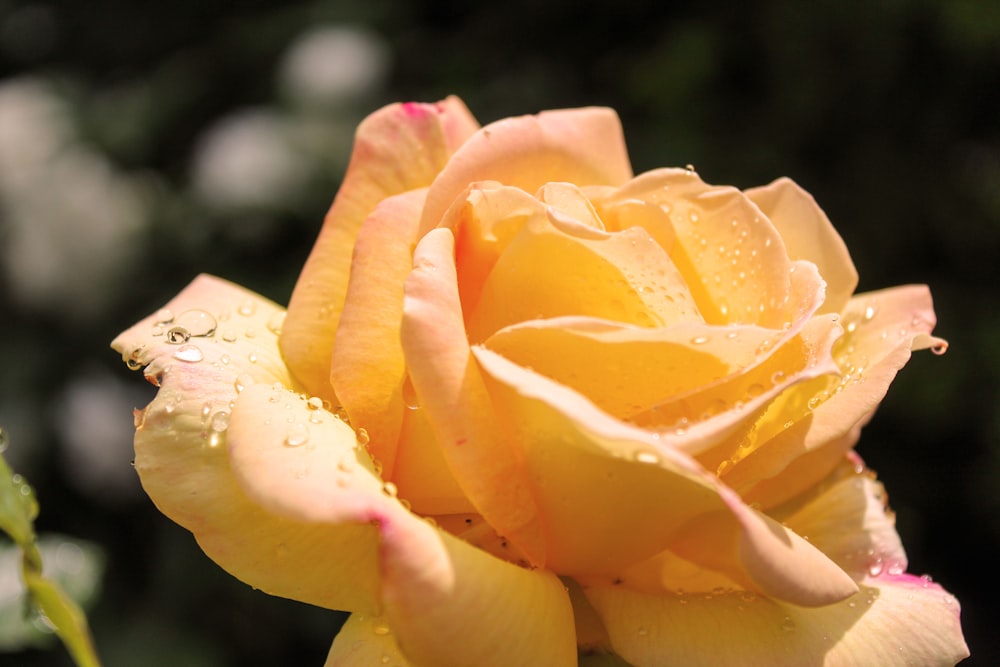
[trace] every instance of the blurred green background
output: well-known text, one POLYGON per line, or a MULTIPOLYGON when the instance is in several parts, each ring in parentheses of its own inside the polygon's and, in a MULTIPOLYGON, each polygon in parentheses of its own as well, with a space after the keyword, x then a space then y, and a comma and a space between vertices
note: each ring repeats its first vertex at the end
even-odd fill
MULTIPOLYGON (((115 334, 161 305, 199 272, 216 273, 285 303, 342 174, 356 122, 386 102, 460 94, 482 122, 548 108, 596 104, 613 105, 621 114, 636 171, 693 163, 706 181, 750 187, 787 174, 813 193, 848 242, 865 290, 912 282, 930 283, 939 316, 938 334, 952 342, 947 356, 920 353, 902 372, 858 449, 886 483, 914 573, 928 573, 959 597, 973 665, 1000 665, 995 567, 1000 563, 1000 311, 997 291, 1000 208, 1000 3, 990 0, 848 2, 779 0, 710 8, 647 1, 606 3, 512 0, 481 5, 456 1, 346 0, 145 3, 99 0, 84 3, 0 0, 0 419, 12 438, 7 460, 35 486, 41 503, 39 531, 74 536, 100 548, 105 574, 89 618, 106 666, 321 665, 342 616, 258 593, 225 574, 202 555, 188 534, 160 515, 142 493, 131 468, 131 409, 148 402, 152 392, 107 346, 115 334)), ((61 646, 0 654, 0 665, 70 665, 61 646)), ((0 571, 0 601, 11 594, 12 576, 0 571)))

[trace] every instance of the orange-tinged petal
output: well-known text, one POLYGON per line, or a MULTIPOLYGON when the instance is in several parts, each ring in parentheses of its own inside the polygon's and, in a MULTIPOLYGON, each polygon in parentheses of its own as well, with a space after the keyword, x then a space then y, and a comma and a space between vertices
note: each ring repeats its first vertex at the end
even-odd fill
POLYGON ((846 597, 856 589, 848 576, 809 544, 775 522, 747 508, 732 493, 663 438, 611 418, 575 392, 523 368, 484 348, 476 347, 475 356, 483 370, 497 412, 504 415, 509 437, 526 469, 543 518, 550 567, 561 574, 575 576, 614 575, 615 571, 671 547, 693 552, 711 568, 721 570, 767 592, 811 606, 846 597))
POLYGON ((456 281, 453 237, 449 229, 436 229, 423 236, 414 254, 414 269, 405 285, 404 316, 401 337, 416 397, 428 417, 445 459, 466 496, 490 524, 521 547, 533 564, 540 566, 545 562, 544 546, 536 508, 521 467, 495 416, 482 378, 468 346, 456 281))
POLYGON ((540 211, 538 215, 530 217, 496 261, 467 320, 471 341, 481 341, 502 327, 528 320, 576 315, 607 319, 645 326, 662 326, 669 323, 702 320, 684 281, 665 252, 642 227, 633 227, 621 232, 608 233, 584 224, 576 223, 540 211))
POLYGON ((638 199, 657 205, 669 214, 677 238, 670 256, 685 276, 706 321, 716 324, 747 323, 778 329, 815 310, 823 300, 823 282, 817 271, 807 276, 794 276, 798 267, 809 262, 791 262, 779 232, 749 198, 735 188, 708 186, 691 171, 676 169, 658 169, 640 175, 621 188, 608 201, 638 199))
POLYGON ((329 383, 329 362, 348 284, 353 248, 359 228, 378 203, 389 196, 430 185, 457 149, 479 126, 459 98, 451 97, 436 104, 393 104, 373 113, 358 127, 353 152, 344 180, 292 295, 281 339, 281 350, 292 373, 312 393, 332 401, 337 400, 329 383))
POLYGON ((390 197, 379 204, 360 229, 354 249, 350 281, 336 334, 330 370, 330 380, 337 396, 355 428, 365 428, 370 438, 369 450, 383 464, 385 478, 392 478, 395 465, 396 449, 404 408, 402 388, 406 376, 405 363, 399 337, 403 303, 403 285, 411 267, 411 257, 426 189, 421 189, 390 197))
POLYGON ((527 569, 499 559, 422 521, 387 521, 381 523, 382 546, 381 551, 382 595, 386 617, 403 651, 415 664, 429 667, 508 666, 569 667, 576 664, 577 652, 572 607, 564 584, 550 571, 527 569))
POLYGON ((817 312, 824 313, 839 313, 847 304, 857 285, 858 275, 845 244, 813 197, 790 179, 782 177, 766 186, 746 190, 745 194, 753 201, 770 220, 780 234, 791 259, 808 260, 815 264, 826 283, 826 300, 817 312))
POLYGON ((858 295, 852 298, 841 318, 845 332, 832 350, 842 375, 816 384, 803 385, 801 391, 794 388, 771 407, 773 414, 765 415, 757 427, 758 446, 732 470, 726 480, 747 497, 766 506, 779 503, 824 477, 853 443, 852 429, 867 420, 884 396, 892 380, 909 359, 912 349, 944 343, 930 335, 935 319, 929 293, 925 286, 905 286, 858 295), (806 476, 801 468, 787 474, 789 483, 771 483, 767 494, 755 491, 752 486, 770 478, 785 477, 784 469, 805 454, 827 445, 834 450, 824 456, 828 467, 817 466, 806 476))
POLYGON ((373 609, 376 603, 377 585, 375 530, 367 523, 319 528, 275 514, 249 498, 232 470, 229 449, 246 421, 252 422, 251 432, 269 420, 282 429, 282 438, 298 434, 286 420, 285 399, 322 416, 323 439, 326 446, 353 446, 354 432, 328 412, 306 408, 306 401, 284 386, 291 385, 280 361, 274 327, 283 311, 270 302, 235 285, 202 275, 162 310, 120 335, 112 345, 136 366, 147 365, 146 375, 161 386, 154 400, 139 414, 135 443, 135 466, 145 489, 162 512, 193 533, 206 554, 238 578, 266 592, 331 608, 373 609), (205 333, 209 315, 219 323, 212 335, 193 336, 188 344, 170 344, 160 322, 172 314, 175 326, 188 321, 190 333, 205 333), (279 402, 243 400, 259 393, 282 396, 279 402))
POLYGON ((794 507, 782 507, 782 522, 806 538, 857 579, 884 573, 895 576, 904 573, 907 567, 907 557, 895 528, 895 517, 887 508, 887 498, 884 488, 860 462, 845 460, 842 464, 843 472, 834 474, 831 480, 824 483, 804 501, 793 501, 794 507))
POLYGON ((396 469, 392 478, 397 487, 400 497, 410 503, 413 511, 423 515, 475 513, 475 508, 466 496, 452 474, 428 420, 426 411, 415 403, 408 406, 403 415, 396 469))
POLYGON ((474 135, 457 151, 431 187, 421 225, 422 232, 436 227, 456 197, 464 191, 470 183, 488 180, 497 181, 533 193, 546 183, 560 181, 579 185, 620 185, 632 176, 620 122, 614 111, 606 108, 584 108, 543 112, 537 115, 507 118, 485 126, 474 135))
POLYGON ((602 618, 615 651, 635 667, 672 667, 678 664, 693 667, 774 667, 875 665, 893 667, 916 665, 953 665, 968 655, 958 620, 958 603, 938 586, 915 576, 883 577, 865 581, 858 593, 836 604, 807 609, 738 590, 705 595, 650 595, 612 586, 585 588, 586 595, 602 618))
POLYGON ((414 663, 410 662, 402 653, 384 617, 370 614, 354 613, 349 617, 335 638, 326 661, 324 667, 368 667, 384 665, 388 667, 414 667, 414 663))

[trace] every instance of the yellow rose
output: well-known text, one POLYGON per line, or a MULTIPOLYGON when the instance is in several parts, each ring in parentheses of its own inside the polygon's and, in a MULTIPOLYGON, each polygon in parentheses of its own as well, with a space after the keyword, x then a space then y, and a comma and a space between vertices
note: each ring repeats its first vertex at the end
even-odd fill
POLYGON ((374 113, 359 127, 351 165, 286 311, 235 285, 202 275, 165 307, 116 338, 112 346, 160 388, 154 402, 136 413, 135 465, 146 491, 165 514, 192 531, 207 554, 236 577, 266 592, 353 613, 332 645, 328 665, 557 666, 577 664, 578 656, 614 652, 633 665, 949 665, 966 656, 956 601, 928 578, 911 575, 880 485, 851 451, 860 431, 912 350, 946 345, 930 335, 935 319, 926 287, 909 286, 853 296, 857 275, 842 241, 811 197, 787 178, 748 192, 706 185, 691 169, 660 169, 633 177, 615 112, 594 107, 506 119, 481 129, 460 100, 391 106, 374 113))

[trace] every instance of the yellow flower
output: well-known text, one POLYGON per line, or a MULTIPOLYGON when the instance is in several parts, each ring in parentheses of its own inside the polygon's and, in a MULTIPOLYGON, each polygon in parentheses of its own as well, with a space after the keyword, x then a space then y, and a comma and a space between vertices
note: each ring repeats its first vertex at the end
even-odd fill
POLYGON ((906 560, 880 485, 851 451, 859 432, 914 349, 946 346, 931 335, 935 317, 926 287, 910 286, 853 296, 857 275, 840 237, 810 196, 786 178, 747 192, 705 184, 692 169, 660 169, 633 177, 615 112, 594 107, 506 119, 480 129, 461 101, 391 105, 361 124, 348 172, 286 312, 238 286, 202 275, 163 309, 117 337, 112 346, 160 388, 154 402, 136 414, 136 468, 147 492, 164 513, 192 531, 206 553, 235 576, 267 592, 353 613, 331 648, 328 665, 574 666, 579 654, 613 652, 637 667, 665 665, 952 664, 966 655, 955 600, 929 579, 906 574, 906 560))

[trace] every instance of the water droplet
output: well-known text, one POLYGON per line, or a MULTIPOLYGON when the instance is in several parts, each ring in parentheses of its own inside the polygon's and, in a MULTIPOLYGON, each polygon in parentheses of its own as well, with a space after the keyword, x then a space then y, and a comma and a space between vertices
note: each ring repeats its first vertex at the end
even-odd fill
POLYGON ((286 315, 286 311, 279 311, 270 317, 266 325, 269 331, 277 335, 280 335, 286 315))
POLYGON ((878 307, 874 304, 869 304, 865 309, 863 316, 863 322, 869 322, 874 318, 878 311, 878 307))
POLYGON ((356 432, 356 438, 358 445, 363 447, 368 445, 370 438, 368 432, 363 428, 358 428, 356 432))
POLYGON ((185 328, 192 337, 211 337, 215 332, 217 325, 216 319, 209 313, 200 309, 193 309, 184 312, 177 316, 176 321, 176 326, 185 328))
POLYGON ((932 353, 939 356, 945 354, 947 351, 949 346, 947 342, 942 340, 936 343, 930 348, 932 353))
POLYGON ((381 663, 383 664, 387 664, 391 661, 391 657, 387 654, 383 654, 381 658, 381 663))
POLYGON ((126 360, 126 365, 128 369, 134 371, 138 370, 142 368, 142 362, 137 359, 133 357, 126 360))
POLYGON ((754 398, 764 393, 765 388, 762 384, 758 383, 754 383, 749 386, 746 391, 746 396, 749 398, 754 398))
POLYGON ((157 311, 154 317, 154 321, 159 324, 168 324, 173 322, 174 318, 172 311, 166 308, 162 308, 157 311))
POLYGON ((307 408, 311 410, 320 410, 323 406, 323 402, 321 398, 314 396, 307 399, 307 408))
POLYGON ((728 459, 721 462, 718 466, 716 472, 716 476, 721 476, 727 472, 734 465, 732 461, 728 459))
POLYGON ((255 301, 251 299, 248 299, 239 306, 238 311, 240 315, 248 317, 254 314, 256 310, 256 305, 255 301))
POLYGON ((167 342, 171 344, 177 344, 179 345, 187 342, 191 338, 190 334, 186 328, 180 326, 176 326, 167 331, 166 337, 167 342))
POLYGON ((383 636, 389 634, 390 630, 389 626, 383 620, 379 619, 374 621, 373 626, 373 631, 375 635, 383 636))
POLYGON ((225 411, 220 411, 211 416, 210 426, 213 431, 221 433, 228 429, 230 421, 230 413, 225 411))
POLYGON ((884 567, 882 559, 879 557, 869 565, 868 571, 870 576, 875 577, 879 576, 883 571, 884 567))
POLYGON ((173 356, 178 360, 191 363, 200 362, 203 358, 203 354, 201 350, 198 346, 191 344, 184 344, 177 349, 173 356))
POLYGON ((285 439, 285 444, 290 447, 297 447, 306 444, 309 438, 309 430, 305 423, 295 423, 289 426, 285 439))
POLYGON ((645 636, 649 633, 648 632, 647 628, 640 626, 637 631, 638 636, 645 636))
POLYGON ((236 379, 234 383, 234 387, 237 392, 238 393, 242 392, 246 387, 254 383, 253 379, 250 375, 246 374, 240 374, 236 379))
POLYGON ((394 498, 398 495, 398 490, 395 484, 390 481, 388 481, 383 484, 382 489, 383 493, 388 496, 394 498))
POLYGON ((403 401, 407 408, 411 410, 416 410, 420 408, 420 404, 411 380, 408 375, 402 386, 402 395, 403 401))
POLYGON ((639 450, 634 453, 634 460, 640 463, 652 465, 657 465, 661 462, 660 458, 656 453, 646 450, 639 450))
POLYGON ((152 328, 151 333, 154 336, 162 336, 165 330, 163 326, 159 324, 155 324, 152 328))
POLYGON ((815 409, 820 404, 821 400, 818 396, 813 396, 815 397, 810 398, 807 404, 807 408, 811 411, 815 409))
POLYGON ((731 340, 736 339, 739 335, 739 331, 735 330, 731 331, 726 334, 726 338, 731 340))
POLYGON ((696 169, 694 165, 692 164, 686 164, 685 166, 685 170, 689 176, 695 173, 696 173, 696 169))
POLYGON ((252 339, 256 337, 257 333, 255 329, 253 328, 248 328, 245 332, 245 336, 250 339, 252 339))
POLYGON ((852 321, 848 323, 847 324, 845 328, 847 333, 854 333, 857 328, 857 323, 856 321, 852 321))
POLYGON ((771 381, 773 385, 777 385, 781 383, 785 378, 785 373, 779 370, 772 374, 771 381))
POLYGON ((783 621, 781 625, 782 630, 786 632, 792 632, 796 630, 796 624, 791 618, 786 616, 783 621))
POLYGON ((235 342, 237 338, 236 334, 230 329, 225 329, 221 334, 222 339, 227 342, 235 342))
POLYGON ((690 342, 695 345, 699 345, 704 344, 710 341, 710 337, 705 335, 698 335, 700 336, 693 337, 690 342))
POLYGON ((254 353, 249 353, 247 358, 250 363, 256 363, 257 361, 257 355, 254 353))
POLYGON ((338 469, 343 472, 348 473, 352 472, 354 468, 354 464, 352 460, 348 458, 340 460, 337 465, 338 469))

